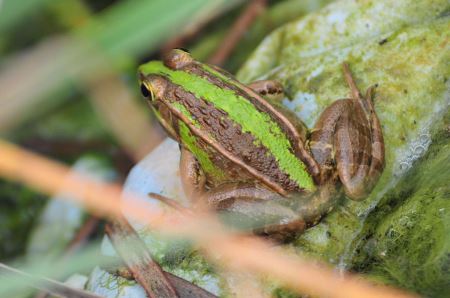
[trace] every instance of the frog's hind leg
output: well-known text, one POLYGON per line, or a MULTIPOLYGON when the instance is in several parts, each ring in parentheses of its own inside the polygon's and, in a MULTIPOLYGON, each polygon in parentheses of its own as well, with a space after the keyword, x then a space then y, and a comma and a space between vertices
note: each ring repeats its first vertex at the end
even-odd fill
POLYGON ((363 199, 371 191, 378 179, 384 167, 384 145, 381 127, 373 106, 372 98, 374 87, 369 88, 365 97, 360 94, 352 77, 348 66, 344 63, 344 75, 352 93, 352 97, 348 102, 347 108, 341 116, 336 126, 336 131, 334 136, 335 158, 340 179, 343 184, 347 196, 355 200, 363 199))
POLYGON ((204 193, 204 199, 208 205, 215 209, 220 210, 232 209, 234 204, 239 201, 267 201, 276 197, 281 196, 270 190, 260 187, 253 183, 247 182, 229 182, 231 183, 226 183, 208 191, 209 192, 204 193))
POLYGON ((351 90, 352 98, 337 100, 322 113, 315 127, 312 131, 309 144, 314 158, 321 167, 320 183, 328 182, 335 183, 338 176, 348 197, 355 200, 364 198, 371 190, 377 181, 384 167, 384 147, 381 127, 372 103, 373 87, 369 88, 365 97, 360 94, 346 64, 344 64, 344 75, 351 90), (333 169, 337 168, 337 172, 333 169))
POLYGON ((336 165, 335 158, 334 138, 336 127, 342 116, 349 108, 349 99, 341 99, 334 102, 323 111, 311 132, 308 144, 312 155, 314 159, 320 167, 320 173, 318 181, 319 186, 325 183, 335 184, 337 182, 338 176, 335 170, 336 165))
POLYGON ((290 198, 284 197, 279 194, 250 182, 242 182, 238 183, 227 183, 205 193, 204 198, 210 207, 216 210, 224 212, 233 221, 239 223, 245 222, 247 229, 251 227, 255 234, 267 236, 274 240, 281 241, 285 240, 297 232, 302 232, 306 226, 305 220, 299 216, 294 205, 295 201, 290 198))

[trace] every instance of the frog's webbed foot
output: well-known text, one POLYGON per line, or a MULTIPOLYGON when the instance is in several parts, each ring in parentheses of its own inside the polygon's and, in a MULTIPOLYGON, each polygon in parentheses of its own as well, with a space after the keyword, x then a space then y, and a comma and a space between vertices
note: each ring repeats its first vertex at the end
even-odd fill
POLYGON ((255 81, 247 85, 250 88, 260 95, 267 99, 274 101, 279 101, 283 99, 284 97, 284 93, 283 86, 278 81, 270 80, 258 80, 260 81, 255 81))
POLYGON ((310 148, 314 157, 321 167, 321 180, 326 181, 334 178, 334 167, 336 167, 339 178, 342 183, 347 196, 356 200, 365 198, 375 185, 384 167, 384 148, 383 137, 380 124, 372 104, 373 87, 369 88, 365 97, 360 94, 346 64, 344 64, 344 76, 351 90, 352 98, 338 100, 328 107, 321 115, 311 135, 310 148))

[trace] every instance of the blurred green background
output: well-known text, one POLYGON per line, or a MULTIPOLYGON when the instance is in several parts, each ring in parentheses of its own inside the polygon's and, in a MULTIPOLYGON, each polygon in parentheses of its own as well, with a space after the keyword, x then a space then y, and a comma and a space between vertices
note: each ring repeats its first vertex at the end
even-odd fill
MULTIPOLYGON (((226 0, 129 0, 125 1, 107 0, 30 0, 24 1, 2 0, 0 7, 0 136, 34 151, 69 164, 86 155, 103 160, 116 174, 116 180, 122 181, 133 164, 143 157, 164 138, 164 134, 154 122, 151 113, 140 96, 136 81, 136 70, 138 65, 150 59, 158 59, 161 53, 172 47, 188 48, 196 59, 206 61, 221 48, 231 27, 253 1, 226 0)), ((24 254, 30 233, 36 227, 39 214, 46 201, 44 196, 16 183, 0 180, 0 261, 11 260, 24 254)), ((255 20, 245 30, 239 42, 224 62, 222 66, 231 72, 236 71, 262 39, 275 28, 304 14, 321 7, 331 1, 295 0, 280 1, 260 1, 255 20)))

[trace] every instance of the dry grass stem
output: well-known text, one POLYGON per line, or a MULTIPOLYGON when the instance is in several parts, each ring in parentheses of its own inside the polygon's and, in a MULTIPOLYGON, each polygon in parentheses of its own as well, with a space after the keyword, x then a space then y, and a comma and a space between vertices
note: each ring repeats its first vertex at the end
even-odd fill
POLYGON ((208 60, 209 63, 219 66, 223 64, 232 52, 241 38, 245 34, 247 30, 254 21, 265 9, 267 1, 263 0, 252 0, 248 5, 230 29, 227 34, 219 45, 216 51, 208 60))

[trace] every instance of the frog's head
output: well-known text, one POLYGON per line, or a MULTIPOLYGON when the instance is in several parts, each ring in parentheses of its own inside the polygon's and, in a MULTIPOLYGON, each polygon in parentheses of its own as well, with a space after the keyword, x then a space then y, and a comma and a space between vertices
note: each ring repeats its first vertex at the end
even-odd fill
POLYGON ((173 114, 174 107, 179 100, 177 97, 176 90, 177 85, 173 83, 169 78, 176 73, 182 71, 182 68, 195 61, 187 51, 180 49, 173 49, 164 56, 163 61, 152 61, 142 65, 139 68, 139 80, 141 92, 146 99, 153 110, 158 120, 168 133, 172 137, 177 140, 179 139, 176 128, 178 119, 173 114))

